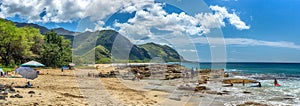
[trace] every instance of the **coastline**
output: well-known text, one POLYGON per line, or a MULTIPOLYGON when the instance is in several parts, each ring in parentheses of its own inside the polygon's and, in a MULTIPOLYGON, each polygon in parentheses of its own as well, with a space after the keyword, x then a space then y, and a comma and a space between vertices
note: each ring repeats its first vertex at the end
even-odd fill
POLYGON ((15 88, 23 98, 10 98, 9 95, 15 95, 16 93, 9 94, 6 100, 0 100, 0 103, 10 105, 35 105, 33 104, 43 105, 116 105, 120 104, 125 105, 135 105, 139 106, 150 105, 156 105, 160 106, 171 105, 184 105, 188 106, 205 105, 223 106, 224 105, 229 106, 238 105, 242 106, 253 105, 291 105, 300 104, 299 99, 300 91, 297 86, 290 86, 293 84, 297 83, 297 80, 291 80, 279 79, 279 83, 283 86, 279 87, 272 86, 273 80, 269 79, 265 80, 255 80, 262 83, 262 87, 259 88, 250 86, 257 84, 254 82, 248 82, 243 86, 242 82, 246 79, 250 81, 253 76, 257 76, 259 74, 249 74, 245 75, 240 73, 236 74, 230 74, 230 76, 225 76, 225 73, 233 73, 225 70, 204 70, 196 71, 197 75, 191 78, 181 77, 183 78, 165 79, 168 74, 177 75, 174 69, 187 70, 191 69, 177 68, 181 66, 174 66, 174 68, 169 67, 173 65, 165 64, 148 64, 144 65, 138 64, 123 67, 118 67, 113 64, 97 64, 94 69, 86 69, 66 70, 62 73, 60 69, 44 69, 40 70, 41 74, 37 79, 30 81, 35 86, 32 88, 18 88, 18 86, 24 86, 27 80, 23 78, 0 78, 0 84, 9 84, 13 82, 15 88), (134 74, 130 74, 131 70, 140 70, 141 74, 145 74, 140 69, 147 69, 147 65, 152 67, 148 67, 151 73, 151 77, 145 77, 139 80, 131 80, 134 78, 134 74), (98 77, 99 73, 110 73, 112 71, 120 72, 115 76, 98 77), (233 86, 226 86, 231 83, 225 82, 221 82, 227 79, 232 79, 233 86), (28 94, 29 91, 34 91, 36 94, 28 94), (171 72, 164 69, 174 70, 171 72))

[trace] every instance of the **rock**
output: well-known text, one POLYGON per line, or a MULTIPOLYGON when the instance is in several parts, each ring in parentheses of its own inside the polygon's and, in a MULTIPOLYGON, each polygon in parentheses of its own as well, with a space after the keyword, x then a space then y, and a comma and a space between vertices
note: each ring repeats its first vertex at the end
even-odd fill
POLYGON ((0 88, 5 88, 5 85, 4 84, 0 84, 0 88))
POLYGON ((207 84, 207 80, 200 80, 199 79, 198 84, 207 84))
POLYGON ((247 91, 243 91, 244 94, 251 94, 251 92, 247 91))
POLYGON ((227 91, 225 90, 220 93, 222 94, 229 94, 230 91, 227 91))
POLYGON ((11 93, 15 93, 17 91, 15 89, 11 88, 10 88, 8 92, 11 93))
POLYGON ((199 91, 207 90, 209 89, 205 86, 196 86, 195 90, 196 92, 199 91))
POLYGON ((228 72, 227 74, 226 72, 224 75, 225 78, 228 78, 229 76, 228 72))
POLYGON ((35 92, 33 91, 29 91, 28 94, 35 94, 35 92))
POLYGON ((229 93, 230 91, 225 90, 221 91, 224 92, 229 93))
POLYGON ((5 88, 0 88, 0 91, 5 91, 5 88))
POLYGON ((36 106, 40 105, 37 103, 32 104, 35 106, 36 106))
POLYGON ((7 98, 4 96, 0 96, 0 100, 5 100, 7 98))
POLYGON ((181 85, 177 88, 180 90, 191 90, 191 91, 195 90, 195 88, 190 86, 187 86, 181 85))
POLYGON ((182 99, 178 96, 180 95, 172 95, 168 97, 170 98, 168 99, 177 100, 175 101, 180 101, 182 99))
POLYGON ((23 98, 24 97, 18 94, 16 94, 15 97, 19 98, 23 98))
POLYGON ((254 80, 248 79, 234 78, 230 78, 232 79, 224 79, 223 82, 225 84, 238 83, 255 83, 259 82, 254 80))
POLYGON ((15 96, 13 95, 11 95, 10 98, 15 98, 15 96))
POLYGON ((267 100, 270 101, 283 101, 285 99, 281 97, 273 97, 267 100))
POLYGON ((237 106, 270 106, 265 104, 254 102, 248 101, 242 104, 238 104, 237 106))
POLYGON ((8 95, 8 91, 3 91, 1 92, 2 96, 7 96, 8 95))
POLYGON ((288 100, 292 100, 296 98, 292 97, 284 97, 283 99, 288 100))
POLYGON ((211 94, 222 95, 222 93, 217 91, 206 91, 207 94, 211 94))

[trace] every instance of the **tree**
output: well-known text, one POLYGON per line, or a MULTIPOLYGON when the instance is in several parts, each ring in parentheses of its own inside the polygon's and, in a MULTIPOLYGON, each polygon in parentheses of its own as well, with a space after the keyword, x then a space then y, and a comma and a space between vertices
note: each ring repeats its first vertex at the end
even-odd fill
POLYGON ((15 64, 16 62, 16 60, 21 60, 22 58, 22 56, 24 56, 28 53, 30 53, 29 49, 30 47, 29 43, 28 43, 26 38, 25 35, 22 34, 23 32, 24 31, 18 28, 11 22, 7 21, 3 19, 0 19, 0 56, 5 65, 7 66, 11 64, 12 59, 15 60, 15 64))
POLYGON ((40 35, 40 31, 38 29, 31 27, 27 27, 28 26, 20 28, 24 31, 24 35, 26 36, 27 40, 30 45, 30 49, 31 53, 30 56, 27 57, 30 59, 39 59, 41 54, 43 50, 44 37, 41 33, 40 35))
POLYGON ((46 66, 55 67, 59 67, 65 65, 67 65, 70 61, 71 63, 71 49, 70 42, 69 40, 65 40, 62 36, 60 36, 56 33, 54 31, 50 31, 45 34, 45 39, 43 47, 44 49, 42 52, 42 61, 46 66))

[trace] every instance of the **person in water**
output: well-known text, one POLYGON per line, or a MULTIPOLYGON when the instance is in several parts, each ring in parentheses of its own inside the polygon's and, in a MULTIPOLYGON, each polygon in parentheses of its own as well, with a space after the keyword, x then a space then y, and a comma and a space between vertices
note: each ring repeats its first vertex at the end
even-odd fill
POLYGON ((262 87, 260 81, 257 86, 258 87, 262 87))
POLYGON ((276 78, 274 80, 274 86, 281 86, 278 82, 276 78))
POLYGON ((262 87, 261 83, 259 82, 258 81, 258 85, 254 85, 250 87, 262 87))

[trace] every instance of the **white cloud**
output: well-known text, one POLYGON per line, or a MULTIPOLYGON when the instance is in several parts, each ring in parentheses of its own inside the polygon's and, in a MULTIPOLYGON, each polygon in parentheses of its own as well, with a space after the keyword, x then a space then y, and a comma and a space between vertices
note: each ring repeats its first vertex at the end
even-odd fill
POLYGON ((221 7, 217 5, 215 6, 210 6, 210 9, 213 11, 215 11, 214 17, 224 26, 224 22, 223 21, 224 19, 228 19, 231 25, 234 25, 237 29, 241 30, 245 29, 249 29, 251 27, 249 26, 248 26, 244 23, 246 22, 241 21, 240 17, 236 15, 236 13, 235 12, 231 13, 228 13, 227 9, 225 7, 221 7))
POLYGON ((215 13, 199 13, 194 16, 189 15, 183 12, 181 13, 175 13, 169 14, 161 7, 165 4, 150 2, 146 2, 148 3, 131 4, 128 6, 123 8, 122 12, 130 12, 137 11, 134 17, 130 19, 125 23, 120 23, 116 22, 113 26, 120 28, 119 32, 124 35, 128 37, 131 41, 135 42, 142 38, 147 37, 154 38, 157 36, 169 35, 173 36, 185 34, 190 35, 200 35, 204 34, 209 33, 211 28, 220 28, 225 26, 224 20, 228 19, 230 23, 238 29, 240 30, 247 29, 251 28, 244 23, 246 22, 241 21, 239 17, 234 13, 229 13, 225 7, 214 6, 210 6, 211 10, 215 13), (164 34, 157 34, 150 30, 154 28, 161 31, 167 31, 170 33, 164 34))
POLYGON ((206 44, 217 45, 219 46, 224 44, 227 45, 233 45, 250 46, 261 46, 276 47, 287 48, 296 49, 300 49, 300 45, 298 45, 292 42, 280 41, 269 41, 259 40, 244 38, 208 38, 210 41, 210 43, 208 43, 207 38, 201 37, 202 38, 193 39, 194 43, 206 44), (225 40, 225 44, 224 42, 225 40))
POLYGON ((193 49, 188 49, 190 50, 184 49, 180 51, 185 52, 197 52, 197 50, 193 49))
MULTIPOLYGON (((182 37, 189 40, 188 36, 193 35, 201 35, 207 33, 209 33, 211 28, 218 28, 226 26, 224 20, 228 19, 230 23, 238 29, 249 29, 250 27, 245 24, 235 13, 229 13, 225 7, 213 6, 209 6, 214 13, 199 13, 193 16, 187 14, 183 12, 181 13, 175 13, 169 14, 162 8, 166 4, 160 3, 155 3, 154 0, 148 0, 144 1, 136 0, 3 0, 1 7, 0 17, 13 17, 18 14, 20 16, 26 19, 30 22, 53 22, 57 23, 64 22, 69 22, 82 19, 88 17, 94 22, 94 29, 88 28, 82 28, 87 31, 109 29, 113 29, 110 27, 103 27, 105 18, 107 18, 111 15, 120 10, 123 12, 130 12, 137 11, 134 17, 130 19, 125 23, 115 23, 114 26, 120 28, 118 31, 125 36, 130 39, 133 43, 140 42, 143 38, 147 37, 153 42, 159 41, 156 38, 167 39, 178 39, 181 45, 185 44, 186 40, 182 42, 182 37), (38 15, 45 10, 47 14, 42 18, 38 15), (157 33, 152 31, 153 28, 160 31, 166 32, 168 33, 157 33)), ((144 44, 148 41, 143 40, 144 44)))
POLYGON ((27 20, 30 22, 57 22, 55 23, 64 22, 69 22, 73 20, 83 18, 85 10, 92 1, 93 0, 2 0, 1 10, 2 10, 0 13, 3 18, 8 17, 13 17, 16 15, 18 15, 27 20), (45 8, 46 13, 44 17, 41 18, 40 15, 44 10, 45 8))
POLYGON ((13 17, 16 15, 18 15, 25 19, 29 22, 53 22, 57 23, 64 22, 70 22, 75 20, 79 20, 88 17, 93 21, 98 21, 108 17, 122 8, 128 7, 126 11, 131 11, 135 10, 134 8, 130 9, 131 4, 143 4, 147 3, 154 2, 153 0, 146 0, 142 1, 138 0, 3 0, 1 1, 2 5, 0 7, 1 11, 0 14, 0 18, 13 17), (40 14, 40 12, 41 14, 44 10, 45 8, 46 14, 41 19, 40 14))

